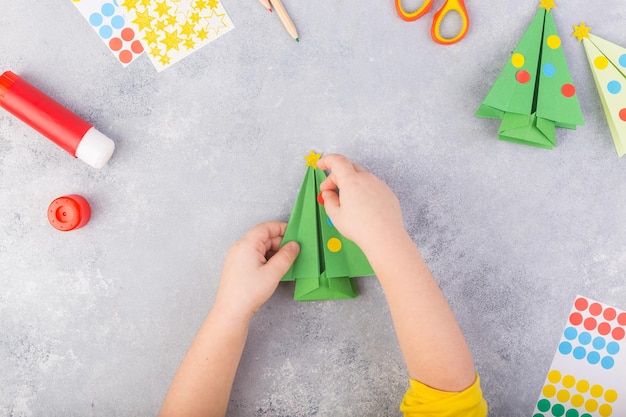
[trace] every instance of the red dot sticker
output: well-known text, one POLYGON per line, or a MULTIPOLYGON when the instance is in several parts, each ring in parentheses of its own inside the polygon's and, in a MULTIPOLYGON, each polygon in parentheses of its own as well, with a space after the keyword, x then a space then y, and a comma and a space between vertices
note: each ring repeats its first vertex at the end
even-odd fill
POLYGON ((618 341, 623 339, 625 335, 625 332, 623 328, 615 328, 612 333, 612 337, 616 340, 618 341))
POLYGON ((112 51, 117 51, 121 50, 123 43, 121 39, 119 38, 112 38, 109 42, 109 46, 112 51))
POLYGON ((580 298, 575 301, 575 308, 580 311, 582 311, 586 310, 588 306, 588 302, 587 299, 583 298, 580 298))
POLYGON ((139 40, 136 40, 132 42, 131 46, 131 50, 136 54, 141 54, 144 50, 143 46, 139 40))
POLYGON ((583 320, 581 313, 575 312, 571 314, 569 320, 571 324, 576 326, 581 324, 583 320))
POLYGON ((594 316, 597 316, 601 314, 602 310, 602 306, 598 303, 592 303, 589 308, 589 312, 594 316))
POLYGON ((620 109, 619 116, 622 121, 626 122, 626 108, 620 109))
POLYGON ((516 73, 516 79, 519 83, 524 84, 530 81, 531 76, 530 75, 526 70, 521 70, 516 73))
POLYGON ((605 336, 609 334, 611 332, 611 328, 610 324, 606 322, 603 322, 598 325, 598 331, 601 335, 605 336))
POLYGON ((609 321, 615 319, 616 315, 616 311, 614 308, 608 307, 610 308, 605 309, 603 315, 604 318, 609 321))
POLYGON ((130 41, 133 39, 134 39, 135 34, 133 30, 134 29, 128 28, 124 28, 121 33, 122 39, 126 41, 130 41))
POLYGON ((564 84, 562 87, 561 92, 565 97, 569 98, 575 95, 576 91, 575 87, 571 84, 564 84))
POLYGON ((317 201, 320 205, 324 205, 324 201, 322 196, 322 192, 320 192, 317 197, 317 201))
POLYGON ((626 327, 626 313, 622 313, 618 316, 617 320, 620 325, 625 325, 626 327))
POLYGON ((132 52, 131 52, 128 50, 122 50, 119 55, 119 59, 121 63, 128 64, 131 62, 133 57, 132 52))
POLYGON ((595 329, 597 324, 596 320, 594 318, 590 317, 586 319, 585 318, 584 325, 585 329, 590 330, 590 331, 595 329))

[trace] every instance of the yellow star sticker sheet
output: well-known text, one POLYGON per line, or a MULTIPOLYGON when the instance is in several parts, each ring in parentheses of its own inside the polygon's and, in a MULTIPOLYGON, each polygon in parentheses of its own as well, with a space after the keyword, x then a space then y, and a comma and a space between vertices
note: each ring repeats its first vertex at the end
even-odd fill
POLYGON ((217 0, 118 0, 129 21, 136 29, 142 39, 146 51, 157 71, 161 71, 171 65, 185 57, 234 28, 234 25, 221 3, 217 0))

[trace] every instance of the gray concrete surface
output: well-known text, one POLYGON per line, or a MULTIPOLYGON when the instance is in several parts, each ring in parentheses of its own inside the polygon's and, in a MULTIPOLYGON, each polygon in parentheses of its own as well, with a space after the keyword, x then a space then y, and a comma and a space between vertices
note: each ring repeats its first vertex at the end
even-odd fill
MULTIPOLYGON (((144 55, 124 70, 69 1, 1 1, 0 69, 16 72, 93 123, 116 141, 117 149, 110 163, 100 172, 74 159, 2 110, 0 116, 0 416, 155 416, 173 375, 214 298, 224 253, 246 230, 260 221, 288 219, 305 171, 302 156, 312 149, 346 154, 387 181, 401 200, 408 228, 448 298, 472 347, 492 416, 513 417, 531 415, 576 293, 625 309, 626 233, 626 166, 617 157, 582 46, 569 36, 572 26, 584 19, 596 35, 626 46, 625 11, 622 1, 558 1, 554 14, 587 124, 574 131, 557 129, 557 148, 549 151, 497 141, 498 122, 472 117, 535 13, 538 1, 467 1, 473 24, 467 38, 453 47, 438 46, 429 38, 430 16, 410 24, 398 19, 391 1, 286 1, 286 5, 298 28, 302 42, 293 42, 278 21, 254 1, 223 1, 237 28, 160 74, 144 55), (94 217, 84 229, 64 234, 48 226, 45 209, 54 198, 69 193, 83 194, 91 203, 94 217)), ((292 284, 284 284, 255 318, 231 399, 229 416, 396 416, 408 380, 382 292, 375 278, 358 279, 360 296, 352 301, 294 303, 292 284)))

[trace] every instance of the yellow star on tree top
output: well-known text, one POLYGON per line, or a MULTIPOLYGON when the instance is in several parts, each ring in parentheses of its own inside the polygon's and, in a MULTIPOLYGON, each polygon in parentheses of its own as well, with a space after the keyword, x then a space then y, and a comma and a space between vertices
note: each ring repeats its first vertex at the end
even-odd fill
POLYGON ((577 25, 573 25, 574 31, 571 35, 572 37, 576 37, 578 41, 579 42, 580 42, 585 38, 589 38, 589 33, 592 28, 585 25, 584 21, 582 21, 580 25, 576 26, 577 25))
POLYGON ((551 8, 556 8, 556 6, 554 3, 555 0, 540 0, 540 8, 544 8, 549 12, 551 8))
POLYGON ((304 156, 304 158, 307 162, 306 165, 307 167, 312 166, 315 170, 317 167, 317 163, 321 157, 321 153, 317 154, 312 149, 309 154, 309 155, 304 156))

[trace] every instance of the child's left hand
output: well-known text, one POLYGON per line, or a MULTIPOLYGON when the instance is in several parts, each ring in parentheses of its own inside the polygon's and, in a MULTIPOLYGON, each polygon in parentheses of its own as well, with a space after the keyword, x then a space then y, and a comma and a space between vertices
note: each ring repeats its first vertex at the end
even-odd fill
POLYGON ((291 266, 300 252, 299 245, 295 242, 289 242, 280 249, 280 244, 284 235, 287 224, 279 222, 267 222, 258 225, 253 228, 229 249, 225 261, 214 307, 234 318, 249 320, 272 295, 281 279, 291 266))

